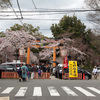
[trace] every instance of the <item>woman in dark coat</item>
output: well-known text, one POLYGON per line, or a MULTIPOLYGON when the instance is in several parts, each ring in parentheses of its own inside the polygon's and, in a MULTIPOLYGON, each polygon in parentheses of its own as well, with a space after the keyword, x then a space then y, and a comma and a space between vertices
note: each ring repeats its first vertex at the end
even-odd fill
POLYGON ((22 77, 22 73, 21 66, 18 71, 19 78, 19 82, 21 82, 22 77))

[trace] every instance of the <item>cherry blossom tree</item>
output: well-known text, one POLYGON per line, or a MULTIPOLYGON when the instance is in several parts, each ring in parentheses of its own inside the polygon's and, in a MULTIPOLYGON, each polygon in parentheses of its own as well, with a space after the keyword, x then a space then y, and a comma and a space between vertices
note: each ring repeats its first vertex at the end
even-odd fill
MULTIPOLYGON (((17 50, 22 47, 25 47, 26 48, 32 44, 32 42, 35 42, 33 40, 37 39, 33 36, 29 34, 23 30, 21 31, 6 31, 6 36, 1 38, 0 41, 0 55, 5 58, 6 58, 6 60, 6 62, 8 58, 10 62, 11 61, 13 60, 11 59, 14 59, 13 55, 15 52, 17 50), (7 56, 7 57, 4 56, 4 54, 7 56), (30 42, 31 40, 31 44, 30 42), (8 55, 9 54, 11 55, 8 55)), ((5 59, 2 59, 3 63, 5 60, 5 59)))
POLYGON ((0 9, 4 9, 9 7, 10 4, 11 6, 11 4, 10 0, 0 0, 0 9))
MULTIPOLYGON (((77 59, 81 59, 79 60, 86 59, 84 58, 88 55, 84 52, 83 52, 79 49, 72 45, 73 43, 74 45, 75 40, 73 39, 68 38, 64 37, 63 38, 58 40, 58 41, 53 40, 55 39, 48 39, 47 42, 49 43, 47 47, 50 47, 46 49, 43 49, 39 54, 39 55, 41 59, 52 58, 53 51, 53 47, 58 47, 58 49, 60 49, 60 46, 61 48, 65 47, 68 52, 68 55, 71 51, 71 56, 76 55, 78 55, 77 59), (61 44, 64 46, 61 46, 59 45, 61 44)), ((61 53, 60 52, 60 50, 58 50, 56 53, 57 54, 61 53)), ((60 63, 63 63, 61 61, 63 60, 59 60, 60 63)), ((74 58, 73 58, 74 60, 76 59, 74 58)), ((45 45, 44 48, 46 47, 45 45)))

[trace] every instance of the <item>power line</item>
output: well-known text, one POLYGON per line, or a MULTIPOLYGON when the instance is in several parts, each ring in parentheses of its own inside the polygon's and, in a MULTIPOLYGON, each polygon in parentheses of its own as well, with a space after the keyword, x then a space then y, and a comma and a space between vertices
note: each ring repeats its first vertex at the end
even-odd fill
POLYGON ((18 0, 16 0, 17 2, 17 3, 20 13, 22 20, 23 18, 20 7, 18 0))
POLYGON ((32 1, 33 4, 35 8, 36 10, 37 8, 33 0, 32 1))
MULTIPOLYGON (((28 11, 21 11, 23 13, 28 13, 41 12, 39 13, 44 12, 64 12, 62 13, 67 12, 91 12, 100 11, 100 9, 92 10, 68 10, 64 9, 66 10, 40 10, 28 11)), ((12 13, 12 11, 0 11, 0 13, 12 13)), ((15 11, 17 12, 15 13, 20 13, 20 11, 15 11)))
MULTIPOLYGON (((58 18, 60 19, 40 19, 28 18, 23 18, 23 20, 32 20, 37 21, 35 20, 40 21, 40 20, 47 21, 58 21, 62 19, 58 18)), ((21 20, 21 18, 0 18, 0 20, 9 20, 7 21, 12 20, 21 20)), ((94 20, 80 20, 83 21, 96 21, 94 20)))
MULTIPOLYGON (((37 14, 35 13, 33 14, 23 14, 23 16, 28 16, 41 15, 50 15, 63 14, 69 14, 67 13, 42 13, 44 14, 38 13, 37 14)), ((16 16, 14 15, 7 15, 9 14, 4 15, 6 14, 2 15, 4 14, 0 15, 0 16, 7 17, 12 16, 16 16)))
MULTIPOLYGON (((23 20, 46 20, 49 21, 47 20, 53 21, 51 20, 55 21, 59 20, 61 19, 39 19, 27 18, 23 18, 23 20)), ((21 20, 21 18, 0 18, 0 20, 21 20)))

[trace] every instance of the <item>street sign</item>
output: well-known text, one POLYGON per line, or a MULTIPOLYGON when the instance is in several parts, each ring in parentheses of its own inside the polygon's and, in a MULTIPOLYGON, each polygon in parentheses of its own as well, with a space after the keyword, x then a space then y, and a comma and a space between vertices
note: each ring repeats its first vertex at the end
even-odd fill
POLYGON ((69 61, 69 77, 74 78, 78 77, 77 65, 77 61, 69 61))

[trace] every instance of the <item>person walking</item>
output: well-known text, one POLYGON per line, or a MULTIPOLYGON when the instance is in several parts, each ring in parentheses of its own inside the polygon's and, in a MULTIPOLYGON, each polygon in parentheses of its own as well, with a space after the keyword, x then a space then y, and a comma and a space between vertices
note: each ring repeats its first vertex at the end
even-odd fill
POLYGON ((40 66, 40 68, 42 71, 43 73, 44 64, 43 62, 40 66))
POLYGON ((20 67, 17 72, 18 72, 19 78, 19 82, 21 82, 22 76, 22 72, 21 67, 20 67))
POLYGON ((37 72, 37 68, 35 64, 33 67, 32 65, 31 72, 31 79, 34 79, 35 72, 37 72))
POLYGON ((27 77, 28 68, 27 67, 24 62, 22 68, 21 66, 22 74, 22 80, 25 81, 26 81, 27 77))
POLYGON ((97 79, 98 74, 97 73, 98 71, 96 66, 95 65, 92 72, 94 76, 94 79, 97 79))
POLYGON ((43 71, 45 74, 46 70, 46 66, 43 66, 43 71))
POLYGON ((53 66, 51 64, 50 69, 50 74, 53 75, 53 66))
POLYGON ((28 70, 27 75, 28 73, 28 80, 31 76, 31 65, 28 65, 28 70))
POLYGON ((50 63, 47 67, 47 73, 50 73, 50 66, 51 68, 50 63))

